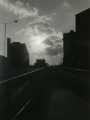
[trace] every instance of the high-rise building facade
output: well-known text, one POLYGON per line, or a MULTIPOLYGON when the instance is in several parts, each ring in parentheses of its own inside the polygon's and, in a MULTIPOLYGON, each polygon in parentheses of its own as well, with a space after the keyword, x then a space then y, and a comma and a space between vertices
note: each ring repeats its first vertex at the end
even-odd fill
POLYGON ((86 10, 81 12, 76 15, 76 31, 79 36, 82 42, 83 41, 88 41, 90 38, 90 33, 89 35, 90 31, 90 8, 89 8, 86 10))
POLYGON ((76 30, 75 32, 71 32, 64 34, 64 64, 67 65, 78 68, 85 69, 90 69, 90 63, 89 65, 90 57, 90 8, 77 14, 76 15, 76 30))
POLYGON ((77 48, 78 46, 77 52, 78 60, 78 64, 84 67, 85 68, 90 68, 90 63, 89 65, 90 57, 90 8, 86 9, 88 10, 83 11, 76 15, 76 28, 77 40, 76 38, 77 44, 77 48))

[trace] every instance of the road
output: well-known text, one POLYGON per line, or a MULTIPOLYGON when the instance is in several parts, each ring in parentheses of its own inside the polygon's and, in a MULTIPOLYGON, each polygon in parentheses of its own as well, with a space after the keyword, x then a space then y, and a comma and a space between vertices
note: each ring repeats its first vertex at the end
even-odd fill
POLYGON ((66 119, 73 120, 89 120, 89 103, 88 99, 90 94, 88 94, 89 92, 87 85, 88 85, 88 80, 90 76, 88 76, 88 72, 82 71, 67 70, 58 68, 47 68, 38 72, 33 73, 32 78, 32 100, 32 106, 30 102, 30 104, 25 104, 24 109, 22 109, 19 111, 17 112, 20 113, 15 115, 17 116, 14 116, 14 120, 30 120, 28 119, 35 120, 37 119, 42 120, 68 120, 66 119))

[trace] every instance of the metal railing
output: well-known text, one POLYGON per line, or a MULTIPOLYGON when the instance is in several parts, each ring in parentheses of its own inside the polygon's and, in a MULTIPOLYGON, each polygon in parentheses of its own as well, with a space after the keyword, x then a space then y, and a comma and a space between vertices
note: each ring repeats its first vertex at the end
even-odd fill
POLYGON ((8 79, 6 79, 2 81, 0 81, 0 86, 2 84, 6 84, 8 82, 16 79, 19 78, 26 76, 33 73, 41 70, 45 68, 43 67, 36 69, 29 72, 26 72, 22 74, 15 76, 12 77, 8 79))

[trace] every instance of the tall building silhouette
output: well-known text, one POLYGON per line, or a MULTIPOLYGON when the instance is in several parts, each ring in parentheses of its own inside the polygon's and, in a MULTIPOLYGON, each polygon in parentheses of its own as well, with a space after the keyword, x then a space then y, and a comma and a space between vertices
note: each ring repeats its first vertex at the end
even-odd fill
POLYGON ((76 47, 75 49, 76 35, 75 37, 76 33, 75 32, 71 30, 70 32, 66 33, 65 32, 63 36, 65 37, 63 38, 64 44, 64 57, 63 61, 64 65, 67 65, 72 66, 74 63, 75 57, 76 59, 75 55, 75 51, 76 47))
POLYGON ((90 51, 90 22, 89 24, 90 16, 90 8, 77 14, 76 15, 76 30, 75 32, 73 31, 64 34, 64 65, 68 65, 72 67, 80 68, 85 69, 90 69, 90 63, 89 65, 90 57, 90 53, 89 55, 90 51))
POLYGON ((88 9, 77 14, 76 15, 76 31, 78 35, 79 38, 80 36, 80 39, 82 42, 87 40, 87 42, 90 38, 90 33, 89 35, 90 29, 90 8, 88 8, 88 9))
POLYGON ((11 43, 10 41, 11 41, 9 37, 8 40, 7 44, 8 42, 8 48, 7 46, 8 50, 8 57, 9 63, 15 66, 16 67, 22 67, 29 66, 29 55, 27 50, 26 45, 18 42, 11 43))
POLYGON ((89 65, 90 58, 90 54, 89 56, 90 50, 90 8, 86 10, 81 12, 80 13, 76 15, 76 28, 77 40, 76 38, 77 42, 77 51, 78 65, 80 65, 80 67, 86 68, 90 68, 90 63, 89 65))

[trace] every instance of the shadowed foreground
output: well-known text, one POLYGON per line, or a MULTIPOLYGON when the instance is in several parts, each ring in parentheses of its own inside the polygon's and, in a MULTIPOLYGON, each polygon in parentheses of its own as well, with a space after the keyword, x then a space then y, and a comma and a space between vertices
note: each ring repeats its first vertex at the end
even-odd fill
POLYGON ((50 69, 43 70, 37 73, 34 73, 34 76, 32 77, 33 81, 33 91, 32 96, 33 94, 32 104, 32 108, 31 110, 31 105, 28 105, 24 110, 16 119, 25 120, 30 120, 28 119, 35 120, 37 119, 42 120, 67 120, 65 119, 74 120, 88 120, 89 118, 89 113, 88 115, 89 107, 88 96, 87 85, 88 77, 88 73, 81 74, 83 73, 81 72, 69 71, 61 69, 54 69, 48 68, 50 69))

